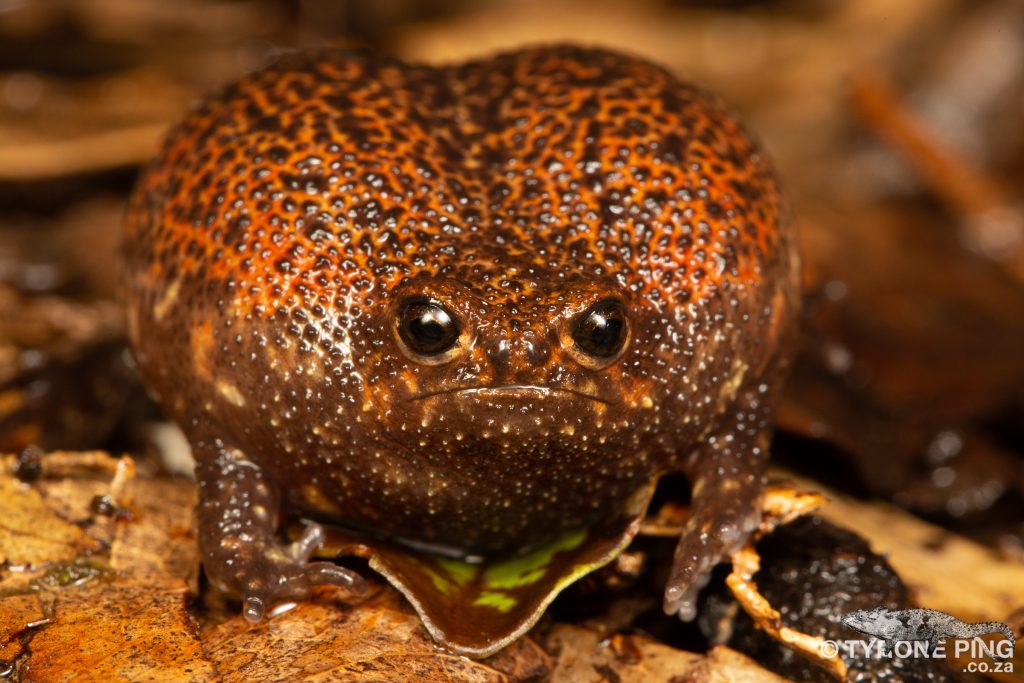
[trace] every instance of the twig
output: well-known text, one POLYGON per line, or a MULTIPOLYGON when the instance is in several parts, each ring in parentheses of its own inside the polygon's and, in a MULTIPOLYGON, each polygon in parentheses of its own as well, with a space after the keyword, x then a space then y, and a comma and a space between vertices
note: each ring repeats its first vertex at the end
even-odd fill
POLYGON ((877 135, 906 156, 931 190, 953 211, 962 217, 968 246, 1005 266, 1019 279, 1024 279, 1024 218, 1015 204, 1015 194, 996 178, 941 143, 914 114, 905 107, 899 95, 883 75, 869 70, 862 70, 851 79, 850 98, 854 111, 877 135))

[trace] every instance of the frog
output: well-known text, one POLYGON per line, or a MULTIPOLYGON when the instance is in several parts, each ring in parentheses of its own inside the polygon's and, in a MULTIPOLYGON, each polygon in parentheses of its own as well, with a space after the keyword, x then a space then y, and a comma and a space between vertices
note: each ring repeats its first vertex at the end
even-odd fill
POLYGON ((313 559, 328 526, 350 529, 399 548, 472 563, 525 556, 573 531, 598 528, 669 473, 682 473, 690 486, 691 513, 678 542, 664 592, 665 613, 692 620, 711 569, 747 541, 755 528, 779 389, 792 349, 799 299, 797 244, 773 168, 761 148, 717 98, 646 59, 600 48, 555 44, 516 49, 456 64, 419 65, 370 51, 333 48, 289 53, 201 101, 170 131, 159 154, 141 173, 126 211, 123 253, 126 318, 136 364, 152 395, 184 432, 194 453, 199 490, 198 539, 205 573, 216 587, 240 599, 244 616, 255 623, 276 603, 307 598, 321 584, 357 597, 368 590, 365 575, 328 559, 313 559), (282 537, 284 522, 299 517, 307 522, 296 539, 282 537))

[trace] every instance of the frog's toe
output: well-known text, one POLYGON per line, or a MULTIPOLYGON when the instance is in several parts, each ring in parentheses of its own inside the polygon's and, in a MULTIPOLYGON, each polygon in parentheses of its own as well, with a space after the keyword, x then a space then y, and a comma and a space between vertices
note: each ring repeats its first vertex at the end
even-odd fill
POLYGON ((310 586, 321 585, 330 585, 344 589, 354 597, 365 596, 369 591, 369 587, 364 578, 355 571, 342 567, 330 562, 318 562, 305 565, 305 575, 310 586))
POLYGON ((325 543, 326 536, 322 526, 316 523, 308 523, 305 527, 299 539, 292 544, 290 548, 290 555, 298 562, 307 562, 313 553, 325 543))
POLYGON ((257 623, 262 619, 268 606, 277 603, 308 598, 313 586, 330 585, 344 589, 347 594, 353 597, 365 596, 369 589, 365 580, 356 572, 329 562, 301 563, 296 562, 284 564, 275 562, 266 566, 259 576, 252 577, 248 582, 242 596, 244 617, 248 622, 257 623))
POLYGON ((249 622, 256 623, 262 619, 268 607, 277 603, 308 598, 314 586, 331 585, 343 589, 349 596, 360 597, 370 590, 365 580, 356 572, 327 561, 308 562, 309 557, 322 545, 324 538, 323 529, 312 523, 295 543, 288 545, 269 544, 262 547, 251 545, 246 548, 246 552, 236 556, 223 565, 235 567, 233 575, 211 578, 229 592, 240 595, 243 603, 243 615, 249 622))
POLYGON ((265 612, 266 604, 264 599, 261 595, 249 594, 244 597, 242 613, 246 621, 254 624, 260 622, 265 612))
POLYGON ((663 607, 666 614, 676 614, 684 621, 692 621, 696 616, 696 605, 699 592, 708 582, 711 570, 719 558, 709 556, 703 549, 704 543, 699 539, 684 538, 678 547, 669 580, 665 588, 663 607))
POLYGON ((758 519, 756 514, 747 513, 726 521, 719 519, 694 519, 687 526, 676 549, 673 565, 664 595, 663 609, 668 614, 676 614, 684 621, 690 621, 696 617, 698 592, 708 583, 713 567, 743 546, 757 525, 758 519))
POLYGON ((308 561, 315 551, 321 547, 326 540, 326 536, 322 526, 315 523, 309 523, 298 540, 292 544, 290 553, 296 564, 304 569, 304 577, 310 586, 321 585, 330 585, 345 589, 354 596, 363 596, 370 589, 364 579, 356 572, 327 561, 315 562, 308 561))

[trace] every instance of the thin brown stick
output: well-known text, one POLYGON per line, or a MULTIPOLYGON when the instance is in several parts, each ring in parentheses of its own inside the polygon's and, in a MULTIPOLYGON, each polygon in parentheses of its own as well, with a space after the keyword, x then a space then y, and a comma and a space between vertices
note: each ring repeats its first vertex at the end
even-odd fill
POLYGON ((905 156, 939 199, 963 219, 969 244, 982 253, 1005 264, 1019 278, 1024 279, 1024 219, 1016 205, 1017 198, 1011 189, 971 161, 944 145, 927 129, 927 125, 906 108, 895 89, 883 75, 868 69, 860 71, 851 79, 850 100, 855 114, 878 136, 905 156))

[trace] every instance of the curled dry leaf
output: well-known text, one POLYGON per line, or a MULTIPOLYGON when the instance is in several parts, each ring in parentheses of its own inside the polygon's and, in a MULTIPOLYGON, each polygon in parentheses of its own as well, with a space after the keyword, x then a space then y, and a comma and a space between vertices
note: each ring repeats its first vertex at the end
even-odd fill
POLYGON ((778 485, 767 487, 763 493, 761 503, 762 519, 758 532, 758 536, 764 536, 780 526, 787 524, 800 517, 821 508, 826 502, 826 497, 820 493, 798 489, 790 486, 778 485))
POLYGON ((614 560, 636 535, 654 489, 653 484, 636 491, 620 513, 591 528, 575 530, 552 542, 523 555, 488 559, 482 562, 471 562, 405 546, 386 540, 337 528, 328 529, 328 540, 318 553, 333 557, 352 555, 368 559, 370 567, 380 573, 408 599, 422 619, 425 626, 438 642, 458 653, 473 657, 488 657, 510 644, 532 628, 558 594, 582 577, 614 560))
POLYGON ((822 654, 825 639, 800 632, 783 624, 779 611, 772 607, 766 598, 761 595, 753 578, 760 568, 760 559, 753 547, 747 546, 734 553, 732 557, 733 569, 726 581, 735 598, 759 628, 796 652, 829 670, 838 680, 845 681, 847 677, 846 665, 837 653, 830 656, 822 654))

